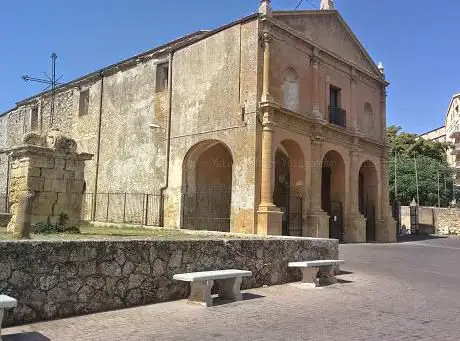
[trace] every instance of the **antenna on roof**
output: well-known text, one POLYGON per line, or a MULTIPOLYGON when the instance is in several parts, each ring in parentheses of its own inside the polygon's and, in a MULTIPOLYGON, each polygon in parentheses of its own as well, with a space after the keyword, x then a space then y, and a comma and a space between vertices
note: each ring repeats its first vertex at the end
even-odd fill
MULTIPOLYGON (((317 9, 318 9, 318 6, 314 4, 311 0, 306 0, 310 5, 317 9)), ((304 0, 299 0, 299 1, 296 7, 295 8, 296 11, 302 4, 304 0)))
POLYGON ((50 115, 50 127, 53 127, 54 120, 55 102, 55 94, 56 86, 62 83, 56 82, 63 77, 61 76, 56 80, 56 65, 57 55, 53 52, 51 56, 51 77, 45 73, 46 78, 39 78, 31 77, 27 75, 23 75, 22 78, 25 82, 30 81, 49 85, 43 90, 45 91, 51 87, 51 92, 50 115))

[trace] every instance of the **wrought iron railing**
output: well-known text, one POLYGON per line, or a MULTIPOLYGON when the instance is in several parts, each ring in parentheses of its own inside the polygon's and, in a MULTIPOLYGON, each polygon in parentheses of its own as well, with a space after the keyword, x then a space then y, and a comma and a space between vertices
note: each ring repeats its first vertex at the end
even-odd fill
POLYGON ((345 110, 338 107, 333 106, 329 106, 329 122, 331 123, 345 128, 346 126, 346 112, 345 110))
POLYGON ((162 196, 158 194, 134 193, 87 193, 83 195, 82 220, 91 221, 104 222, 121 223, 154 226, 163 226, 162 217, 163 203, 162 196))

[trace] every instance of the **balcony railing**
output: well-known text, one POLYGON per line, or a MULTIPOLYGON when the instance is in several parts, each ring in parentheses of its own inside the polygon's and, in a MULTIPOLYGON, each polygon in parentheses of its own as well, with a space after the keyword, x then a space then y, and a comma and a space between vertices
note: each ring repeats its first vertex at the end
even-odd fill
POLYGON ((329 106, 329 122, 331 123, 345 128, 346 126, 346 111, 343 109, 333 106, 329 106))

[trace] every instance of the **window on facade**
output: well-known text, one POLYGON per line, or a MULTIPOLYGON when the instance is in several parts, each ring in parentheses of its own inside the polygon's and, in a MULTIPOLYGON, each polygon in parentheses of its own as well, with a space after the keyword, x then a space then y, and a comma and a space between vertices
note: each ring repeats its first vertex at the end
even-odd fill
POLYGON ((158 64, 156 70, 156 86, 155 91, 156 93, 161 92, 162 92, 168 89, 169 71, 169 64, 167 61, 166 63, 158 64))
POLYGON ((31 111, 30 126, 32 131, 38 130, 38 106, 34 106, 31 111))
POLYGON ((340 101, 341 89, 336 87, 331 86, 330 89, 330 106, 334 108, 340 108, 340 101))
POLYGON ((284 106, 288 109, 292 111, 299 111, 299 83, 298 76, 296 72, 293 68, 287 68, 284 73, 283 93, 284 99, 284 106))
POLYGON ((79 109, 79 116, 83 116, 88 114, 89 110, 89 89, 85 90, 80 92, 79 109))
POLYGON ((330 86, 330 92, 329 115, 329 122, 342 127, 346 127, 346 111, 341 108, 341 89, 333 86, 330 86))

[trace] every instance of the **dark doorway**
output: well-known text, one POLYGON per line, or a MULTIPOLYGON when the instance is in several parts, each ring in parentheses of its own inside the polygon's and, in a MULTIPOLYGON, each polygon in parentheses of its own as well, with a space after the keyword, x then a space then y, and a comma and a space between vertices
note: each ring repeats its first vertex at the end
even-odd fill
POLYGON ((330 217, 329 222, 329 232, 330 238, 337 239, 340 241, 343 241, 343 208, 341 202, 330 202, 329 209, 328 213, 330 217))
POLYGON ((289 225, 289 208, 290 188, 290 184, 289 157, 282 150, 278 149, 275 155, 275 183, 273 199, 274 199, 274 204, 283 211, 282 224, 282 235, 288 235, 289 231, 288 227, 289 225))
POLYGON ((366 241, 371 242, 376 241, 376 206, 375 206, 378 193, 377 174, 375 167, 372 162, 366 160, 361 167, 359 174, 359 211, 366 219, 366 241))

